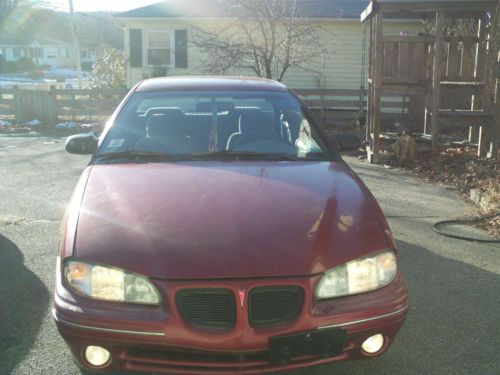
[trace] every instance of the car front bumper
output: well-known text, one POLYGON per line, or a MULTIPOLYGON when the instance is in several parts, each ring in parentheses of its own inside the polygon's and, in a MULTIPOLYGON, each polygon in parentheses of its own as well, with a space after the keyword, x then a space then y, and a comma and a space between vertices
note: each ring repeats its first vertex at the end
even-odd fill
POLYGON ((126 370, 160 372, 183 374, 259 374, 324 364, 343 360, 367 358, 380 355, 391 345, 406 316, 408 305, 406 285, 400 275, 389 285, 375 292, 323 301, 315 301, 312 291, 319 280, 320 276, 294 278, 208 281, 154 281, 164 298, 161 306, 142 306, 90 300, 69 292, 61 282, 59 269, 53 313, 59 331, 71 349, 80 366, 97 371, 126 370), (192 327, 184 321, 176 309, 174 295, 177 290, 194 287, 223 287, 233 290, 237 296, 238 291, 269 284, 276 285, 301 285, 306 291, 304 305, 300 314, 296 319, 283 325, 257 329, 250 326, 245 308, 238 309, 235 327, 223 331, 214 331, 192 327), (305 335, 322 330, 345 334, 339 350, 330 351, 320 350, 297 355, 282 363, 272 362, 270 356, 270 344, 272 338, 301 333, 305 335), (90 345, 106 348, 111 354, 111 361, 100 369, 89 365, 84 357, 85 348, 90 345), (368 337, 381 333, 384 337, 384 346, 375 354, 365 353, 360 347, 368 337))

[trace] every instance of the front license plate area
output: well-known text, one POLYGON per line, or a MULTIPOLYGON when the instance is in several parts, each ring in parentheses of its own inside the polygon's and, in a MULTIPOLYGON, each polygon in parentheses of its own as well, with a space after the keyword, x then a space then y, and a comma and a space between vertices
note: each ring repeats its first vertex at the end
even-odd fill
POLYGON ((342 353, 344 345, 347 340, 347 332, 339 328, 324 329, 283 336, 278 336, 270 338, 270 356, 269 360, 272 365, 282 365, 287 364, 296 357, 307 355, 317 355, 323 358, 333 357, 342 353))

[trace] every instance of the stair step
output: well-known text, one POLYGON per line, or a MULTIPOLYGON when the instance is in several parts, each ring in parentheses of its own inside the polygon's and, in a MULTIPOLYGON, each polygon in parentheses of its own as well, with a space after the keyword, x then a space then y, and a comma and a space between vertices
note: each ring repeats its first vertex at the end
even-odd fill
MULTIPOLYGON (((458 127, 479 126, 490 126, 493 122, 494 118, 494 114, 491 112, 482 111, 478 110, 474 111, 468 110, 445 110, 441 109, 443 110, 439 110, 439 125, 458 127)), ((431 111, 428 113, 432 115, 431 111)))
POLYGON ((441 109, 440 111, 439 109, 439 116, 457 117, 476 118, 493 118, 493 113, 479 110, 445 110, 441 109))
POLYGON ((441 81, 441 86, 447 88, 462 88, 469 87, 469 88, 473 87, 477 87, 484 86, 484 82, 476 81, 463 81, 465 82, 459 81, 441 81))

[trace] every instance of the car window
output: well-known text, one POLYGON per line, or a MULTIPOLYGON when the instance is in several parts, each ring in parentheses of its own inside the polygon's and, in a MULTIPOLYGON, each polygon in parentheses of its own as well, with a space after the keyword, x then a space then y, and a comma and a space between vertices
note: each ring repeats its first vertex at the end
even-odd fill
POLYGON ((331 154, 317 127, 303 109, 300 101, 289 92, 231 91, 211 92, 135 92, 127 102, 100 147, 99 154, 116 153, 131 150, 143 153, 163 153, 173 155, 189 155, 193 156, 210 153, 214 156, 221 155, 224 151, 228 153, 264 154, 268 157, 274 155, 286 155, 297 158, 326 157, 331 154))

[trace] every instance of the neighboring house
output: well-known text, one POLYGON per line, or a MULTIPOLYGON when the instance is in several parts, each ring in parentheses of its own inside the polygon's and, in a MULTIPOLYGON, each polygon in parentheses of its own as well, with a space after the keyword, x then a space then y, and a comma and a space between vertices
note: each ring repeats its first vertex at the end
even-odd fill
MULTIPOLYGON (((22 43, 0 39, 0 55, 7 61, 13 62, 25 57, 31 58, 36 66, 57 68, 58 67, 75 67, 75 58, 73 44, 55 40, 46 39, 42 40, 35 40, 30 43, 22 43)), ((104 48, 110 46, 105 44, 88 40, 80 40, 80 58, 83 68, 90 69, 104 48)))
MULTIPOLYGON (((99 57, 105 48, 110 48, 114 47, 109 44, 98 42, 91 40, 83 39, 79 39, 80 54, 80 58, 82 69, 90 70, 94 62, 96 62, 99 57)), ((74 58, 72 63, 74 66, 74 58)))
POLYGON ((17 61, 24 57, 31 58, 36 66, 42 67, 47 66, 54 67, 71 65, 72 61, 72 46, 66 43, 52 40, 34 40, 29 43, 21 43, 10 40, 4 40, 0 39, 0 53, 5 60, 12 62, 17 61))
MULTIPOLYGON (((159 73, 169 75, 185 75, 202 74, 203 68, 200 64, 202 57, 199 52, 189 41, 196 29, 213 30, 232 21, 227 12, 227 4, 222 0, 170 0, 120 13, 115 16, 125 27, 125 54, 127 58, 127 84, 129 88, 142 79, 159 73)), ((312 19, 328 31, 321 34, 329 44, 334 34, 333 52, 324 65, 316 68, 321 74, 296 70, 288 71, 284 81, 290 88, 359 88, 362 68, 367 68, 362 66, 362 37, 364 25, 360 21, 360 15, 368 4, 369 0, 298 0, 301 17, 312 19)), ((415 35, 422 30, 419 21, 388 21, 388 25, 383 27, 387 35, 392 29, 395 34, 415 35)), ((255 74, 249 71, 240 73, 246 75, 255 74)))

